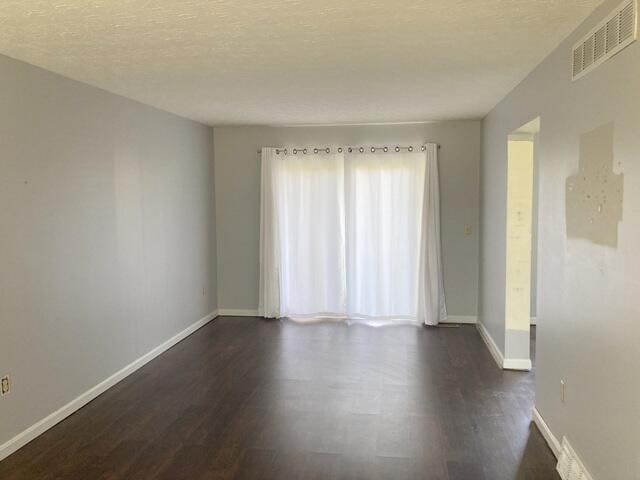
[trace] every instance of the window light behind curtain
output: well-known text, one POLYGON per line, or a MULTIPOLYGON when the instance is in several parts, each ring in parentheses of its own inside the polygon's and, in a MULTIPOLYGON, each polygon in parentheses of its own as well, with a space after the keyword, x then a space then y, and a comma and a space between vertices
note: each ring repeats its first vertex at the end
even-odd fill
POLYGON ((433 325, 446 318, 440 251, 437 147, 431 143, 424 152, 406 153, 329 153, 296 155, 271 148, 262 148, 260 268, 260 314, 266 317, 315 318, 326 317, 363 318, 377 320, 409 320, 433 325))

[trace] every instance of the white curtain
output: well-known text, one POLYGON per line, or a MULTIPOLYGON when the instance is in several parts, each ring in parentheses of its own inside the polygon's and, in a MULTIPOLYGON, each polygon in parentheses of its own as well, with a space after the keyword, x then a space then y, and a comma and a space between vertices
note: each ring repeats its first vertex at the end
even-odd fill
POLYGON ((260 265, 260 314, 266 317, 318 318, 323 317, 362 318, 377 320, 408 320, 434 325, 446 318, 440 254, 437 149, 435 145, 427 145, 425 150, 414 153, 337 153, 305 154, 267 148, 262 149, 260 265))
POLYGON ((420 271, 419 276, 417 317, 422 320, 425 324, 434 325, 447 318, 441 254, 440 219, 439 188, 439 177, 437 157, 437 145, 430 144, 426 146, 426 162, 422 211, 421 240, 419 262, 420 271))

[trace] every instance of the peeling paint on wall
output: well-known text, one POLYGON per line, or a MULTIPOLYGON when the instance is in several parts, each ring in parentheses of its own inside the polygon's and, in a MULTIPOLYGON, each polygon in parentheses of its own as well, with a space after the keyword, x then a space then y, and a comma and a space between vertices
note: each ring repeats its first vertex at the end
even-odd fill
POLYGON ((566 185, 566 224, 568 237, 586 239, 596 244, 616 247, 618 242, 618 223, 622 221, 623 199, 623 174, 614 173, 613 137, 614 133, 614 123, 609 123, 580 136, 580 147, 579 168, 576 174, 567 178, 566 185))

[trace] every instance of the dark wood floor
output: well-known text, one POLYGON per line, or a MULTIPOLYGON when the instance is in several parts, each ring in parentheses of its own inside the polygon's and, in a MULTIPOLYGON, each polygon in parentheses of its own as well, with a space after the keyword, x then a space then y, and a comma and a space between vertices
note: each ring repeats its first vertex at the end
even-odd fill
POLYGON ((533 403, 533 373, 499 371, 474 327, 448 328, 424 328, 409 326, 379 327, 325 323, 309 325, 244 318, 219 318, 153 361, 1 463, 0 479, 323 479, 460 479, 469 480, 556 479, 554 457, 530 420, 533 403))

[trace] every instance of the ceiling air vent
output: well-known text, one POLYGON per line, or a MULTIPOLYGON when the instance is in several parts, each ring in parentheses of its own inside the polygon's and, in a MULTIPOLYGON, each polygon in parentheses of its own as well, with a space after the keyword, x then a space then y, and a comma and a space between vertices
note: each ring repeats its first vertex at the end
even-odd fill
POLYGON ((637 0, 626 0, 584 37, 574 45, 572 55, 572 80, 576 80, 595 68, 637 39, 637 0))

